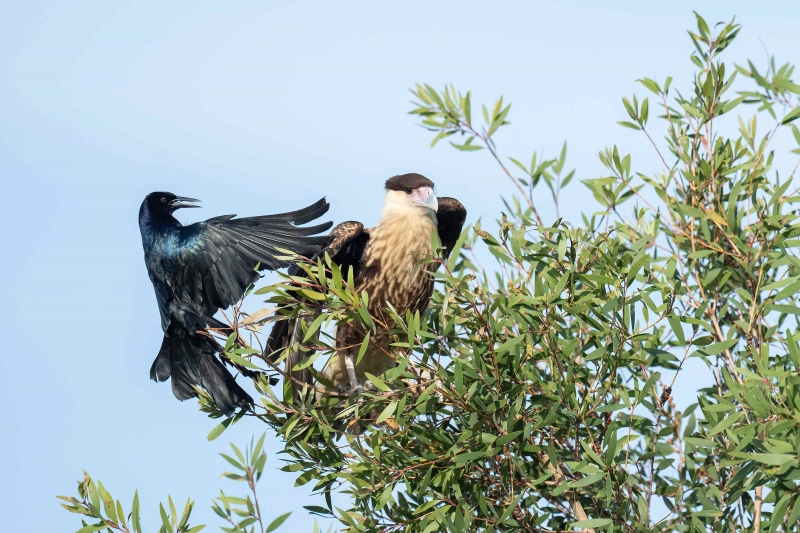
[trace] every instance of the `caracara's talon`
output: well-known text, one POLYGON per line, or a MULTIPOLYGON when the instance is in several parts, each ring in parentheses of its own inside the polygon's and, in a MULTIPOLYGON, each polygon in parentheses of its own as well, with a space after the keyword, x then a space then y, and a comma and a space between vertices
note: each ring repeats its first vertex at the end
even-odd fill
POLYGON ((356 387, 351 386, 347 386, 341 383, 338 387, 338 394, 341 396, 358 396, 362 394, 365 389, 363 385, 359 383, 356 387))

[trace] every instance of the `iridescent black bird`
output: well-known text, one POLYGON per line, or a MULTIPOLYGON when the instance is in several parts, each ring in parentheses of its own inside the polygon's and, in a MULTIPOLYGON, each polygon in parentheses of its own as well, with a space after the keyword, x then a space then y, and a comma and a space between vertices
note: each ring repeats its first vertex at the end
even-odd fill
POLYGON ((226 308, 240 299, 248 286, 259 278, 257 270, 272 270, 286 266, 291 262, 278 257, 288 255, 285 250, 307 257, 313 256, 327 240, 327 236, 314 236, 331 228, 332 222, 308 227, 297 227, 318 218, 328 211, 329 205, 324 198, 305 208, 288 213, 236 219, 234 215, 222 216, 184 226, 172 215, 177 209, 195 207, 198 200, 181 197, 165 192, 153 192, 144 199, 139 212, 139 222, 148 274, 155 290, 164 336, 160 350, 151 368, 150 378, 161 383, 171 377, 173 393, 180 401, 197 396, 194 384, 205 389, 223 413, 230 416, 238 406, 244 406, 252 402, 252 398, 241 388, 216 356, 221 346, 204 332, 205 328, 228 328, 213 317, 217 310, 226 308))

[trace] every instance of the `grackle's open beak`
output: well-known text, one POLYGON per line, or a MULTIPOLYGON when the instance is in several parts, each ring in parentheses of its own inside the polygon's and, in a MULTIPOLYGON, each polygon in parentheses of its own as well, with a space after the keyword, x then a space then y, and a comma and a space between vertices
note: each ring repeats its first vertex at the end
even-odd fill
POLYGON ((196 199, 185 197, 178 197, 168 203, 174 211, 181 208, 197 208, 202 207, 198 205, 194 205, 194 203, 202 202, 196 199))

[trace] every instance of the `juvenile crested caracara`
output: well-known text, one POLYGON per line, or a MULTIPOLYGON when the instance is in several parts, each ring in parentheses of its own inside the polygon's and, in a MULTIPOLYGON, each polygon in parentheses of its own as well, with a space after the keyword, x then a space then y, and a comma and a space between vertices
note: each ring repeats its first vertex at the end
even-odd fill
MULTIPOLYGON (((349 268, 353 269, 354 290, 358 293, 366 291, 369 297, 369 312, 379 326, 359 364, 355 364, 366 331, 359 322, 338 323, 335 333, 336 357, 332 357, 321 373, 325 379, 340 389, 353 393, 361 392, 366 373, 379 375, 396 364, 390 354, 391 338, 380 324, 391 325, 393 320, 383 311, 391 304, 401 317, 407 312, 423 311, 427 306, 433 290, 432 272, 438 268, 438 262, 419 263, 424 259, 435 257, 431 236, 435 231, 447 258, 460 235, 466 216, 465 207, 455 198, 437 198, 433 192, 434 182, 419 174, 405 174, 388 179, 385 185, 386 193, 380 220, 375 227, 367 229, 360 222, 350 221, 339 224, 330 232, 328 245, 319 252, 319 256, 329 255, 332 261, 340 266, 345 279, 349 268)), ((281 355, 283 349, 302 339, 300 320, 276 322, 264 353, 274 361, 281 355)), ((304 357, 299 352, 287 355, 287 371, 297 381, 310 384, 310 373, 304 370, 292 372, 292 367, 304 357)), ((317 393, 334 392, 321 390, 318 386, 317 393)))

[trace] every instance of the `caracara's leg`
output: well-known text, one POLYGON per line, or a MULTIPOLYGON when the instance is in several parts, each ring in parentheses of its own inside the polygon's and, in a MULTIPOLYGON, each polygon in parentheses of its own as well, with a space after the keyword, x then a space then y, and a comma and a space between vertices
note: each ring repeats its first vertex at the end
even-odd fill
POLYGON ((363 390, 362 385, 358 381, 355 369, 355 365, 353 355, 352 353, 346 353, 344 356, 346 369, 350 382, 350 393, 360 394, 363 390))

